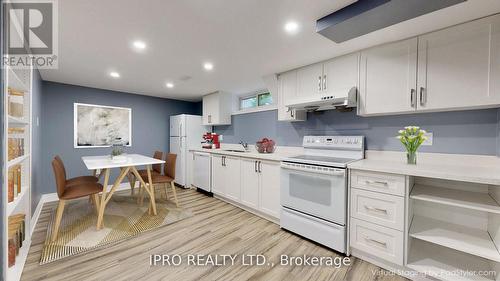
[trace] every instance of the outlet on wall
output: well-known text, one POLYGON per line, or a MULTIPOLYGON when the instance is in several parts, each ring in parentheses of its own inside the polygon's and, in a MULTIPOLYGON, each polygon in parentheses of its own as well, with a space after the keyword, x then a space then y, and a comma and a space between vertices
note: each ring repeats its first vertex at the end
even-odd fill
POLYGON ((427 140, 422 143, 423 146, 431 146, 433 143, 433 134, 432 132, 428 132, 424 135, 427 137, 427 140))

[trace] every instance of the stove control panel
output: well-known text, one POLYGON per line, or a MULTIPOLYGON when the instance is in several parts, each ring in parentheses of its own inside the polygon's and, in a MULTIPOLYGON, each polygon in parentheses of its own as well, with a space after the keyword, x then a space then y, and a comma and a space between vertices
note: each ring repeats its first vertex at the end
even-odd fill
POLYGON ((364 136, 304 136, 303 141, 303 147, 315 148, 334 149, 359 150, 364 150, 364 136))

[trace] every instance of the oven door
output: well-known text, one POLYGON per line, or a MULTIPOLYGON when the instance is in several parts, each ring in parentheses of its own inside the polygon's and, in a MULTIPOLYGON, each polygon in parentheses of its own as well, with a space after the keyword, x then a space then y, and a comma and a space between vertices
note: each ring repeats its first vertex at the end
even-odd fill
POLYGON ((346 169, 335 168, 287 162, 281 162, 281 205, 285 207, 327 220, 341 225, 345 225, 346 217, 346 196, 347 192, 346 175, 346 169))

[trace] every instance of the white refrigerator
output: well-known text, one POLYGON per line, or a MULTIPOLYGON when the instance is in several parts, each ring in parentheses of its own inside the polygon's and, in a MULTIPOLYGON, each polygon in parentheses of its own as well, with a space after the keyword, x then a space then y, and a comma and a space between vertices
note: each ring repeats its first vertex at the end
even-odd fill
POLYGON ((183 115, 170 116, 170 153, 177 154, 176 164, 175 183, 189 189, 191 175, 190 175, 192 168, 192 161, 188 161, 189 149, 194 148, 201 148, 201 143, 203 140, 202 135, 208 131, 209 131, 209 127, 202 125, 202 116, 182 114, 183 115))

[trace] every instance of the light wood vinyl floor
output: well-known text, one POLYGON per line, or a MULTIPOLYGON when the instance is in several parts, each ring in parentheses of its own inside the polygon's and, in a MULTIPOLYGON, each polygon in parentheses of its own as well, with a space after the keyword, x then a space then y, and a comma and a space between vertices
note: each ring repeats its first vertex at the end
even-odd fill
POLYGON ((21 280, 183 280, 305 280, 406 280, 401 277, 393 275, 367 262, 351 257, 351 265, 338 268, 326 266, 286 266, 278 265, 280 255, 299 256, 305 255, 316 256, 341 256, 333 251, 281 229, 277 225, 232 205, 215 198, 208 197, 193 190, 178 189, 179 204, 194 211, 194 216, 170 225, 157 229, 108 247, 40 266, 39 261, 41 250, 45 239, 48 222, 52 209, 56 207, 56 203, 49 203, 44 206, 32 238, 32 244, 21 280), (276 263, 275 267, 263 266, 244 266, 238 257, 234 266, 194 266, 184 263, 179 266, 150 266, 150 254, 178 254, 185 257, 190 254, 264 254, 269 261, 276 263))

